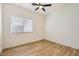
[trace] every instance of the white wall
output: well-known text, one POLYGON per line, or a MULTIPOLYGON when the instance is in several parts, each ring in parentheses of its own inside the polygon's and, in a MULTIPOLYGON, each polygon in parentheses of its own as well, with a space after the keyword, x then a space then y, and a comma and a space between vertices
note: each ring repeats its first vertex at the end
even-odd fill
POLYGON ((7 48, 19 45, 34 41, 44 39, 44 17, 42 15, 35 13, 32 12, 26 9, 21 8, 17 6, 10 4, 3 4, 3 48, 7 48), (33 32, 31 33, 11 33, 11 16, 15 16, 24 17, 31 17, 33 20, 33 32))
POLYGON ((2 46, 2 5, 0 3, 0 52, 1 54, 2 46))
POLYGON ((23 44, 33 41, 39 40, 41 39, 45 39, 45 38, 54 42, 55 42, 66 45, 67 46, 68 46, 79 49, 79 9, 78 5, 79 7, 78 3, 77 5, 75 4, 71 5, 71 4, 67 6, 63 6, 65 7, 59 10, 55 10, 57 11, 51 13, 51 14, 46 17, 46 20, 45 17, 41 15, 34 12, 34 13, 26 9, 20 8, 20 7, 9 4, 3 4, 3 48, 7 48, 23 44), (33 18, 34 24, 33 26, 34 32, 30 33, 11 33, 10 30, 11 25, 10 27, 11 18, 10 17, 13 16, 25 17, 29 17, 33 18), (46 28, 46 32, 45 34, 45 30, 46 28), (45 23, 46 21, 46 25, 45 23))
POLYGON ((56 11, 57 12, 52 12, 51 14, 47 16, 46 21, 47 19, 46 24, 46 31, 47 39, 52 41, 55 42, 66 45, 67 46, 73 47, 74 48, 79 49, 79 4, 70 4, 66 6, 63 6, 65 7, 61 9, 56 11))

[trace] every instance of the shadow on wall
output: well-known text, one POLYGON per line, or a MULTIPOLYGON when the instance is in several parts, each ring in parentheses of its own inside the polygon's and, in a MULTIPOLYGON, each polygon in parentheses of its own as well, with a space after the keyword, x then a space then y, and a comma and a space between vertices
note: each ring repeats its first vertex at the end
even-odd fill
POLYGON ((56 41, 55 42, 63 44, 74 48, 79 49, 79 39, 78 41, 79 37, 79 15, 78 17, 79 13, 79 8, 77 3, 77 6, 74 4, 73 3, 73 7, 71 3, 68 7, 65 7, 61 9, 56 12, 51 13, 48 17, 47 15, 47 19, 45 20, 47 20, 46 24, 46 28, 47 38, 48 39, 52 41, 56 41), (74 6, 75 5, 75 8, 74 6))

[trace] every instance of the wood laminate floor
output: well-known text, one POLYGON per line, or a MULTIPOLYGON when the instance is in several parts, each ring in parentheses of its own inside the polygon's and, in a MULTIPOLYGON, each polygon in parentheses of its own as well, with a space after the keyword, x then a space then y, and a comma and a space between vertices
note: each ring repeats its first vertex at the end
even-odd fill
POLYGON ((42 40, 34 42, 26 44, 25 44, 21 46, 11 48, 3 50, 2 55, 5 56, 79 56, 79 50, 72 48, 64 46, 60 44, 55 43, 47 40, 42 40))

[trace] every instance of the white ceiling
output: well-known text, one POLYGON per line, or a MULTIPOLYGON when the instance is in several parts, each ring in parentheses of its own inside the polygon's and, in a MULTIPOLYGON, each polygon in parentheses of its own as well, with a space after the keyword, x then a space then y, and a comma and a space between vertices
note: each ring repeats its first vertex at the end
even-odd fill
POLYGON ((36 11, 34 9, 38 6, 34 6, 30 3, 15 3, 13 4, 23 8, 27 9, 31 11, 39 13, 43 15, 47 15, 50 14, 50 13, 60 9, 69 4, 56 3, 52 3, 52 6, 48 7, 45 7, 46 11, 47 12, 42 11, 42 9, 40 9, 36 11))

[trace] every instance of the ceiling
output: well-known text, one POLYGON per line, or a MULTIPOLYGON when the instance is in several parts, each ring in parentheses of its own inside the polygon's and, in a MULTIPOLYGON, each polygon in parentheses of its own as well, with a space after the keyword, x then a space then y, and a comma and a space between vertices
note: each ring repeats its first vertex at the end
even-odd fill
POLYGON ((34 6, 30 3, 15 3, 13 4, 23 8, 27 9, 31 11, 36 12, 43 15, 47 15, 50 14, 50 13, 60 9, 64 6, 64 4, 58 3, 52 3, 52 6, 48 7, 45 7, 46 11, 47 12, 42 11, 42 9, 40 9, 36 11, 34 9, 38 6, 34 6))

